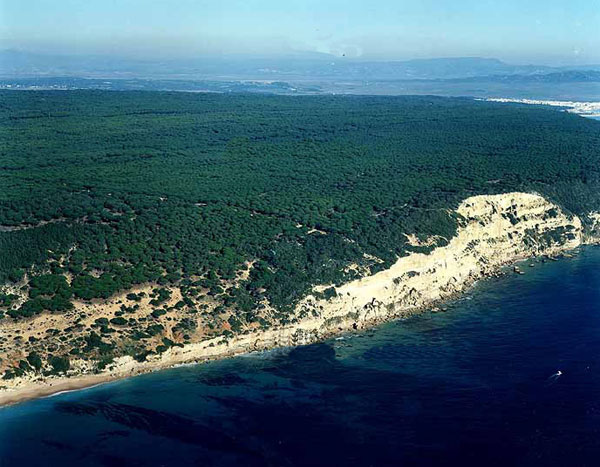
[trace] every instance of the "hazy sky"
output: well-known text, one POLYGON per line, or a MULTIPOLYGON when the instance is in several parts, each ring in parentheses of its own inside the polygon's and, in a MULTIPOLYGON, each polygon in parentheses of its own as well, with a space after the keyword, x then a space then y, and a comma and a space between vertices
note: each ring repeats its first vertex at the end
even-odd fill
POLYGON ((317 51, 368 59, 400 59, 449 56, 477 56, 496 57, 516 63, 526 62, 556 64, 600 62, 600 0, 245 0, 0 0, 0 49, 14 48, 35 51, 67 53, 109 53, 140 57, 191 56, 201 54, 244 53, 271 55, 297 50, 317 51))

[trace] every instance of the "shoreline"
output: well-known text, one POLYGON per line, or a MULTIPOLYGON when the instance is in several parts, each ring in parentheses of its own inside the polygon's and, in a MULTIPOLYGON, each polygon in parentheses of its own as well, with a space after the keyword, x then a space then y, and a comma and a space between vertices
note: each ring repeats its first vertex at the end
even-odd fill
POLYGON ((330 300, 318 299, 311 295, 302 300, 295 309, 296 323, 236 335, 228 340, 218 337, 171 349, 146 362, 138 363, 130 357, 119 357, 109 369, 101 373, 46 378, 35 381, 24 379, 11 388, 0 390, 0 408, 38 398, 47 397, 62 392, 79 390, 184 364, 196 364, 277 348, 304 345, 327 339, 346 332, 372 328, 380 324, 436 308, 462 295, 479 280, 498 276, 502 268, 533 257, 559 255, 585 244, 597 242, 596 238, 585 238, 580 218, 565 215, 559 208, 538 195, 522 193, 510 193, 501 195, 477 196, 465 199, 457 211, 466 221, 447 245, 437 247, 428 254, 414 253, 400 258, 389 268, 372 275, 336 287, 336 296, 330 300), (566 230, 565 236, 555 243, 545 243, 531 236, 533 225, 540 239, 558 229, 566 230), (506 216, 506 212, 517 213, 519 220, 506 216), (549 219, 548 212, 559 212, 549 219))
MULTIPOLYGON (((337 332, 333 331, 324 334, 317 339, 295 345, 266 347, 262 349, 252 349, 236 351, 212 357, 204 357, 178 362, 141 366, 127 374, 106 372, 98 374, 87 374, 69 377, 54 377, 48 380, 37 382, 25 387, 12 391, 0 391, 0 410, 7 407, 34 400, 53 397, 62 394, 90 389, 126 379, 185 366, 199 365, 215 361, 238 357, 256 352, 266 352, 271 350, 309 345, 348 333, 352 333, 375 328, 383 324, 416 315, 462 297, 462 292, 418 309, 408 310, 396 316, 369 321, 359 328, 346 328, 337 332)), ((488 275, 484 279, 500 277, 496 275, 488 275)), ((528 259, 530 258, 516 259, 514 263, 528 259)), ((475 280, 469 287, 474 286, 479 280, 475 280)))
MULTIPOLYGON (((319 342, 348 333, 353 333, 375 328, 383 324, 433 310, 462 297, 480 281, 495 278, 499 278, 506 274, 500 271, 504 268, 512 266, 517 263, 534 259, 535 255, 530 257, 517 258, 513 261, 499 265, 496 271, 475 279, 461 291, 442 299, 414 309, 408 310, 391 317, 376 319, 365 322, 360 328, 346 328, 339 331, 331 331, 312 341, 290 346, 276 346, 255 350, 251 349, 238 351, 213 357, 206 357, 173 363, 162 363, 146 365, 133 370, 129 374, 113 373, 87 374, 70 377, 60 377, 52 378, 50 383, 46 382, 38 382, 11 392, 0 393, 0 410, 7 407, 34 400, 48 398, 68 393, 86 390, 122 380, 184 366, 200 365, 214 361, 237 357, 255 352, 263 352, 281 348, 308 345, 319 342)), ((580 245, 564 251, 572 251, 582 246, 580 245)))

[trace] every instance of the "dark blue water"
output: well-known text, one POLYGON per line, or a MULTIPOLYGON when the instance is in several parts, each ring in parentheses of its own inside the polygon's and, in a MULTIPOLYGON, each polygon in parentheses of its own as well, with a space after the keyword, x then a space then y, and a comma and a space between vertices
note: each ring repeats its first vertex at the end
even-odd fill
POLYGON ((180 368, 10 407, 0 410, 0 465, 189 465, 224 466, 469 465, 555 465, 568 466, 599 465, 600 444, 600 248, 586 248, 577 258, 523 268, 527 275, 484 281, 447 313, 425 314, 383 326, 373 331, 298 349, 259 354, 203 365, 180 368), (559 369, 563 375, 552 378, 559 369))

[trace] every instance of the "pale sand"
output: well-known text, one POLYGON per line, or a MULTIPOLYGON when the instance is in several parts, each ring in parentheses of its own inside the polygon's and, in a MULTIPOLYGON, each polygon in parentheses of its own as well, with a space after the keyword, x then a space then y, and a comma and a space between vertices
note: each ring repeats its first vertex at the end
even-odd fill
POLYGON ((98 374, 100 375, 88 375, 63 379, 58 379, 53 383, 34 383, 17 391, 0 393, 0 406, 5 405, 9 405, 25 401, 49 396, 95 386, 118 379, 110 375, 98 374))
MULTIPOLYGON (((78 376, 64 377, 55 377, 40 381, 33 381, 24 386, 12 391, 0 391, 0 407, 15 404, 29 400, 41 398, 79 390, 92 388, 103 384, 157 371, 172 368, 182 363, 164 362, 160 361, 137 368, 133 368, 128 372, 121 371, 115 372, 105 372, 98 374, 87 374, 78 376)), ((215 360, 215 358, 205 358, 189 364, 196 364, 211 360, 215 360)), ((226 358, 245 353, 240 351, 239 353, 230 355, 224 354, 221 358, 226 358)))

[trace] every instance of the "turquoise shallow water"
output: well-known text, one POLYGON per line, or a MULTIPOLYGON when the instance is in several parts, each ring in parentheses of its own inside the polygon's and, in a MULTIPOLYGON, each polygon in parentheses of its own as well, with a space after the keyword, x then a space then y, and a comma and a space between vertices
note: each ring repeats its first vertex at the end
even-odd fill
POLYGON ((207 364, 179 368, 0 409, 0 465, 241 465, 245 466, 344 465, 597 465, 600 452, 600 248, 584 248, 577 258, 524 267, 525 276, 512 275, 479 283, 470 294, 454 303, 448 313, 427 313, 361 333, 301 348, 278 350, 207 364))

